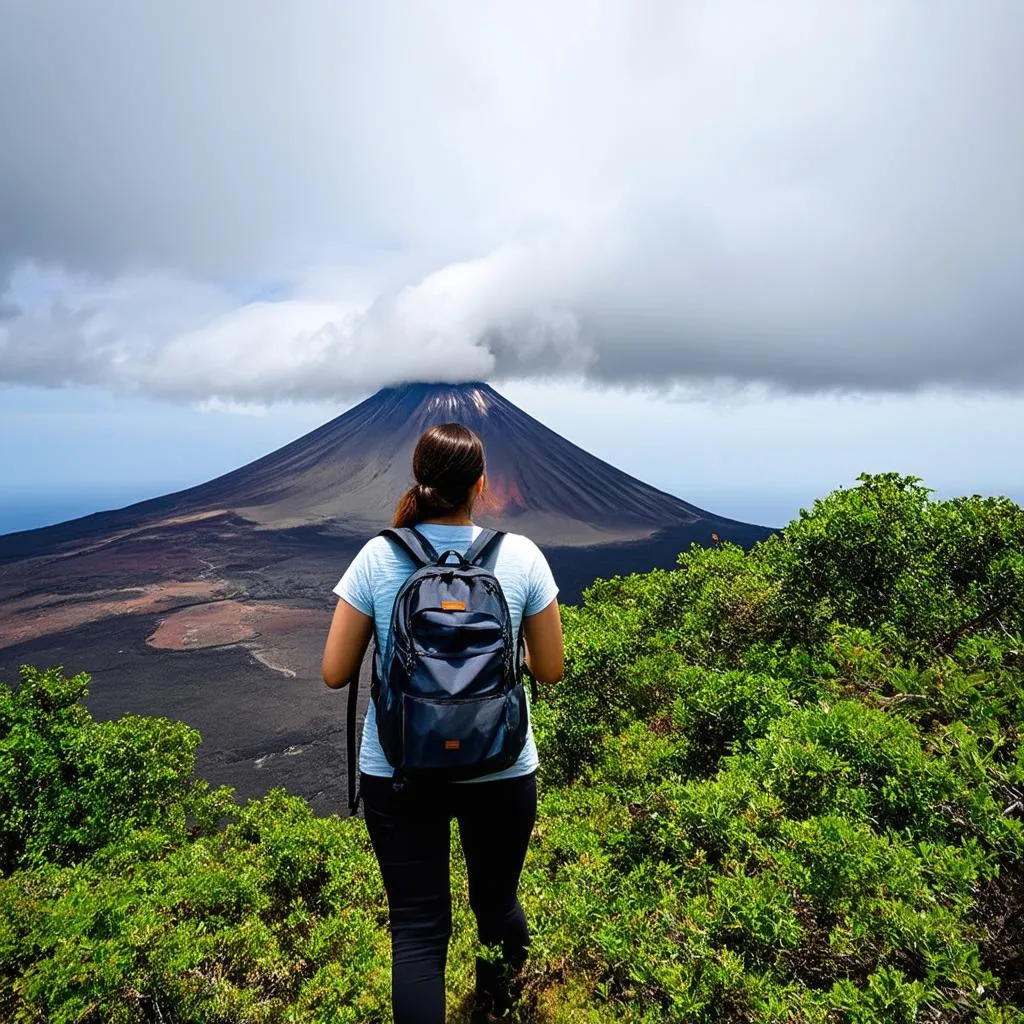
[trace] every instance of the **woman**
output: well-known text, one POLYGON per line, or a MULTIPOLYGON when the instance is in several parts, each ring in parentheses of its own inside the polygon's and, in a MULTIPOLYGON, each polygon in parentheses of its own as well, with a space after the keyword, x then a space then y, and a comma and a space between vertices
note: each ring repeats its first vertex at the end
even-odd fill
MULTIPOLYGON (((392 947, 392 998, 395 1024, 442 1024, 445 1018, 444 974, 451 923, 449 825, 456 817, 468 873, 470 901, 483 945, 501 947, 497 963, 478 957, 473 1021, 495 1020, 513 1001, 517 977, 526 959, 530 933, 516 892, 537 808, 537 753, 532 732, 513 767, 470 781, 393 787, 393 768, 386 760, 378 738, 372 701, 365 720, 360 753, 360 783, 369 835, 379 863, 388 900, 392 947)), ((453 549, 465 554, 480 531, 471 514, 485 487, 483 446, 478 436, 463 425, 451 423, 433 427, 420 438, 413 456, 414 485, 399 501, 394 518, 395 527, 415 526, 438 552, 453 549)), ((414 568, 412 561, 383 537, 373 538, 361 549, 334 590, 339 599, 324 651, 323 676, 328 687, 341 688, 357 673, 371 638, 384 650, 395 596, 414 568)), ((489 565, 502 587, 516 634, 521 624, 527 645, 527 663, 539 682, 556 682, 562 675, 563 646, 556 586, 544 556, 527 537, 506 534, 489 565)))

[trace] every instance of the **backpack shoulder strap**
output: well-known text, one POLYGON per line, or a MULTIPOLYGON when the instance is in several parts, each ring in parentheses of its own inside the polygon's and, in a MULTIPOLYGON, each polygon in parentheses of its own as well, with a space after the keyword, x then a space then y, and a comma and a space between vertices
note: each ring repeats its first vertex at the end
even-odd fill
POLYGON ((484 562, 505 536, 504 532, 484 528, 464 556, 468 563, 479 566, 484 562))
POLYGON ((406 553, 412 560, 418 569, 436 562, 438 554, 426 538, 413 528, 389 528, 381 531, 379 535, 386 538, 406 553))

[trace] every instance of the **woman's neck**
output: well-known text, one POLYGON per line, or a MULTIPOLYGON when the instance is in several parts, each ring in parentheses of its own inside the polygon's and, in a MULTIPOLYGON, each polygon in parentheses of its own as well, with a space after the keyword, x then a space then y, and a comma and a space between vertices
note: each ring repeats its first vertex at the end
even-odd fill
POLYGON ((421 521, 425 525, 473 526, 473 522, 469 513, 462 511, 448 516, 438 517, 434 517, 421 521))

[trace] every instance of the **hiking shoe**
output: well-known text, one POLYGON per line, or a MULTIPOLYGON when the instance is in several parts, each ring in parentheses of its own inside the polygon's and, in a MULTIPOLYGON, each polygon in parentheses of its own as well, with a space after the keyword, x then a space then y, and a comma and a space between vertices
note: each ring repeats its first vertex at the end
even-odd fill
POLYGON ((487 1024, 505 1019, 508 1012, 520 998, 522 990, 521 968, 516 968, 504 963, 495 963, 478 956, 476 960, 476 982, 474 1006, 471 1017, 471 1024, 487 1024))

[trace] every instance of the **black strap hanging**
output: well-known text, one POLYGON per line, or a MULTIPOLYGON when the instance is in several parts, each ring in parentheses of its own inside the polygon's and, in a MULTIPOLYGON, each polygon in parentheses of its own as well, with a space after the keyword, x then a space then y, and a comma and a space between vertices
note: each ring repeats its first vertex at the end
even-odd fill
POLYGON ((348 683, 348 689, 346 731, 348 798, 350 815, 354 816, 357 812, 360 796, 357 784, 356 722, 359 681, 359 670, 348 683))
POLYGON ((526 645, 524 632, 521 627, 518 640, 518 661, 522 671, 529 681, 530 685, 531 702, 536 703, 538 699, 538 684, 535 676, 528 666, 526 658, 526 645))
POLYGON ((530 682, 531 702, 536 704, 539 694, 537 681, 535 676, 529 668, 524 665, 524 671, 530 682))

